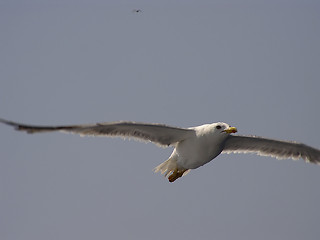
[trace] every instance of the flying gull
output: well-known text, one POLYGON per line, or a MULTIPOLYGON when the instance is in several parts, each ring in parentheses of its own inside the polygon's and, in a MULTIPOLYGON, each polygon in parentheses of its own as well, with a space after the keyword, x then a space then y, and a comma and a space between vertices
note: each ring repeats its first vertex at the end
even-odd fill
POLYGON ((195 169, 211 161, 221 153, 255 153, 259 155, 274 157, 280 159, 287 158, 298 159, 300 158, 310 163, 320 164, 320 150, 314 148, 301 143, 282 141, 253 136, 246 136, 230 135, 238 130, 225 123, 220 122, 187 128, 180 128, 159 124, 140 123, 123 121, 117 122, 109 122, 92 124, 51 126, 28 125, 2 119, 0 119, 0 122, 12 126, 17 130, 29 133, 34 133, 58 131, 76 133, 81 135, 102 136, 118 136, 138 139, 146 141, 150 141, 161 146, 173 146, 174 150, 169 158, 154 169, 155 172, 160 172, 166 176, 171 183, 177 179, 188 173, 191 169, 195 169))

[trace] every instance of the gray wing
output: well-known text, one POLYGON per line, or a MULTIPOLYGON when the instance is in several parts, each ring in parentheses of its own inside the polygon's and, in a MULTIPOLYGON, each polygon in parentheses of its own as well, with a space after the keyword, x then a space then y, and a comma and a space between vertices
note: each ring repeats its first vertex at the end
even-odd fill
POLYGON ((258 155, 275 157, 279 159, 288 158, 297 159, 301 158, 307 162, 311 162, 316 164, 320 164, 320 150, 311 147, 304 144, 294 142, 282 141, 275 140, 252 136, 233 136, 229 135, 225 142, 224 148, 222 153, 257 153, 258 155))
POLYGON ((176 143, 194 135, 194 130, 181 128, 172 127, 160 124, 153 124, 130 122, 111 122, 91 124, 81 125, 55 126, 48 126, 28 125, 2 119, 0 119, 0 122, 13 126, 16 130, 23 131, 30 133, 50 132, 55 131, 59 131, 75 133, 82 135, 101 136, 117 136, 137 138, 142 140, 149 141, 159 144, 159 145, 168 146, 176 143))

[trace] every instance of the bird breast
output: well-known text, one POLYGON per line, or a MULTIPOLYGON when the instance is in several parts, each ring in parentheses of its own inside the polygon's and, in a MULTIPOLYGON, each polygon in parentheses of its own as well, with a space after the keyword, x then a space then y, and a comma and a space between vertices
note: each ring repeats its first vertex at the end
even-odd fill
POLYGON ((213 159, 221 153, 222 149, 221 144, 218 144, 222 141, 217 141, 217 139, 214 139, 207 136, 200 136, 193 139, 188 139, 181 142, 177 144, 175 151, 178 156, 177 162, 180 167, 187 169, 194 169, 199 167, 207 163, 213 159))

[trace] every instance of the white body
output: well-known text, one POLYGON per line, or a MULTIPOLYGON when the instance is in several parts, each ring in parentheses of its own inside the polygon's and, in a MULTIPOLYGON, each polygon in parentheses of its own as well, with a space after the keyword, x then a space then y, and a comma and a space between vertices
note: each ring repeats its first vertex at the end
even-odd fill
POLYGON ((223 148, 224 142, 229 135, 225 130, 231 127, 227 123, 220 123, 207 124, 191 128, 194 132, 193 136, 190 136, 184 140, 176 143, 175 148, 172 153, 168 160, 157 166, 154 170, 155 172, 159 171, 166 176, 174 172, 178 172, 184 175, 188 173, 190 169, 195 169, 209 162, 216 157, 222 152, 223 148))
POLYGON ((190 138, 178 143, 177 144, 170 158, 175 159, 177 162, 178 169, 195 169, 207 163, 213 159, 220 154, 223 149, 221 143, 227 138, 228 134, 220 131, 215 128, 216 124, 207 124, 192 128, 196 132, 195 138, 190 138))

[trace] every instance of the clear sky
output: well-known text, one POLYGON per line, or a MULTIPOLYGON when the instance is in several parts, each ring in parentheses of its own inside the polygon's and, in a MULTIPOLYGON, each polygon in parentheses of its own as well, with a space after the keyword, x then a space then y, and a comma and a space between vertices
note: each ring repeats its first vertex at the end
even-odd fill
MULTIPOLYGON (((70 124, 125 120, 167 124, 175 126, 188 127, 219 121, 223 121, 237 127, 240 135, 256 135, 285 140, 295 140, 320 149, 320 94, 320 2, 311 0, 291 1, 275 1, 167 1, 83 1, 9 1, 1 0, 0 8, 0 117, 31 124, 70 124), (142 9, 138 14, 132 9, 142 9)), ((166 159, 172 150, 134 141, 124 141, 120 138, 96 138, 54 133, 31 135, 15 131, 7 126, 0 124, 0 240, 110 239, 114 240, 173 239, 201 239, 318 240, 320 235, 319 221, 320 217, 320 167, 300 161, 281 160, 253 155, 221 155, 213 161, 171 184, 162 175, 153 173, 152 169, 166 159)))

